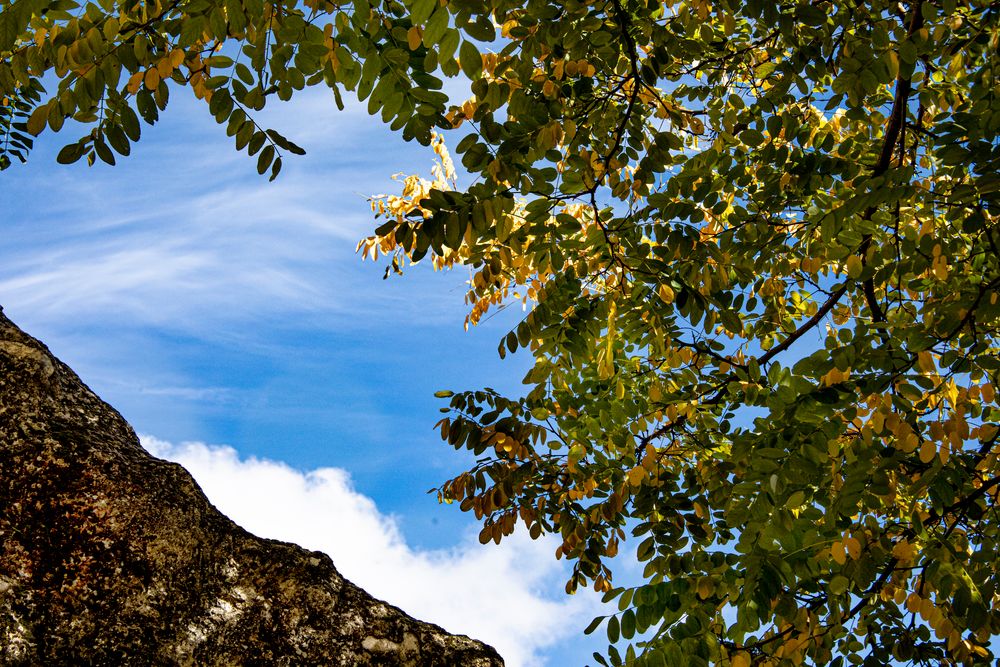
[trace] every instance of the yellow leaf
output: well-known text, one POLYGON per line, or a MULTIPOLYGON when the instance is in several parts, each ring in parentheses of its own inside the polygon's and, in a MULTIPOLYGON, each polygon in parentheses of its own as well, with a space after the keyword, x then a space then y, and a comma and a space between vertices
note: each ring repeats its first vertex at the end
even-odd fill
MULTIPOLYGON (((561 80, 564 78, 566 67, 566 60, 558 60, 553 63, 553 75, 556 80, 561 80)), ((575 62, 574 64, 574 70, 575 68, 575 62)))
POLYGON ((504 22, 501 28, 501 35, 504 37, 510 37, 510 30, 518 26, 520 21, 514 19, 504 22))
POLYGON ((174 68, 171 57, 167 56, 158 61, 156 67, 161 79, 165 79, 170 76, 174 68))
POLYGON ((939 619, 935 619, 934 631, 936 636, 940 639, 943 639, 949 636, 952 632, 954 628, 949 619, 943 616, 939 619))
POLYGON ((932 374, 936 372, 933 355, 928 351, 925 350, 918 353, 917 358, 917 364, 921 371, 926 374, 932 374))
POLYGON ((659 298, 667 304, 672 303, 675 297, 675 292, 669 285, 665 284, 661 284, 658 289, 658 294, 659 298))
POLYGON ((937 448, 935 442, 929 439, 923 441, 920 447, 919 453, 919 457, 922 462, 926 464, 931 462, 937 453, 937 448))
POLYGON ((183 50, 178 48, 171 51, 169 55, 170 62, 173 68, 179 68, 184 61, 185 53, 183 50))
POLYGON ((892 551, 893 556, 900 561, 905 563, 911 561, 915 552, 914 546, 904 539, 896 543, 893 548, 892 551))
POLYGON ((135 72, 129 79, 126 87, 129 92, 133 94, 137 93, 142 84, 143 80, 143 72, 135 72))
POLYGON ((897 439, 896 448, 906 453, 911 453, 916 450, 920 443, 919 436, 904 422, 899 422, 897 427, 894 432, 897 439))
POLYGON ((423 36, 421 27, 413 26, 407 31, 407 40, 410 51, 415 51, 422 43, 423 36))
POLYGON ((156 67, 152 67, 146 71, 143 79, 145 86, 148 90, 153 91, 157 89, 160 82, 160 74, 156 67))
POLYGON ((742 651, 733 655, 731 659, 731 667, 751 667, 751 659, 748 653, 742 651))
POLYGON ((642 466, 637 466, 629 470, 627 474, 629 483, 633 486, 639 486, 646 475, 646 471, 642 466))
POLYGON ((935 277, 941 280, 947 280, 949 273, 948 261, 942 256, 940 256, 935 259, 932 267, 932 271, 935 277))
POLYGON ((861 545, 859 540, 853 537, 846 537, 843 542, 846 550, 851 559, 856 560, 860 558, 861 550, 861 545))
POLYGON ((843 371, 836 368, 833 368, 819 380, 822 386, 829 386, 841 383, 850 378, 850 368, 843 371))
POLYGON ((886 57, 883 58, 883 62, 887 65, 889 75, 894 78, 897 76, 899 69, 899 58, 895 51, 889 49, 886 53, 886 57))
POLYGON ((608 379, 614 375, 613 351, 609 340, 606 348, 601 350, 598 354, 597 372, 600 379, 608 379))
POLYGON ((847 557, 845 546, 843 542, 838 540, 832 543, 830 549, 832 559, 840 565, 844 565, 847 557))

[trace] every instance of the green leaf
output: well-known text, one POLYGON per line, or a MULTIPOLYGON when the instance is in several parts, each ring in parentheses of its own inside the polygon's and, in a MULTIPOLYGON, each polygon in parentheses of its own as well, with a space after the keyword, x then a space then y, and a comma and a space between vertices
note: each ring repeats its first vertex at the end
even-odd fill
POLYGON ((59 164, 70 164, 76 162, 83 156, 86 151, 86 145, 79 142, 65 146, 58 152, 56 159, 59 164))
POLYGON ((584 630, 584 634, 589 635, 593 633, 607 617, 603 616, 598 616, 592 620, 584 630))
MULTIPOLYGON (((247 145, 248 155, 254 155, 263 147, 266 140, 266 135, 262 132, 254 131, 251 124, 251 132, 252 132, 247 145)), ((239 138, 239 133, 236 137, 239 138)))
POLYGON ((115 158, 113 153, 101 136, 99 136, 94 142, 93 146, 96 154, 104 162, 113 166, 115 163, 115 158))
POLYGON ((620 627, 619 620, 616 615, 612 615, 608 618, 607 631, 607 636, 610 643, 617 643, 620 637, 620 627))
POLYGON ((622 637, 627 640, 631 640, 635 634, 635 613, 631 608, 624 611, 621 617, 620 628, 622 637))
POLYGON ((257 170, 259 174, 263 174, 267 171, 271 164, 271 163, 275 156, 275 150, 273 145, 267 144, 261 151, 257 161, 257 170))
POLYGON ((281 170, 282 166, 282 159, 279 155, 273 162, 271 168, 271 172, 269 178, 269 182, 275 180, 279 174, 281 170))
MULTIPOLYGON (((437 7, 430 17, 426 24, 423 35, 423 43, 425 47, 430 48, 441 42, 449 26, 449 13, 445 7, 437 7)), ((441 58, 442 62, 447 57, 443 48, 441 50, 441 58)))
POLYGON ((430 16, 432 12, 438 5, 438 0, 415 0, 410 9, 410 18, 414 25, 419 25, 424 23, 430 16))
POLYGON ((460 54, 459 58, 462 71, 469 79, 474 80, 478 78, 482 70, 482 57, 475 44, 469 41, 462 41, 460 49, 460 54))

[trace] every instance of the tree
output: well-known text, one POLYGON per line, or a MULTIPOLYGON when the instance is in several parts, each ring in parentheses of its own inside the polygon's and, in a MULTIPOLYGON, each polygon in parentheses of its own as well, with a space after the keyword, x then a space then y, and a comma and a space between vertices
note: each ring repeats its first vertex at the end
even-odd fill
POLYGON ((482 542, 499 541, 521 521, 532 536, 555 532, 563 540, 555 555, 574 562, 567 592, 590 584, 620 607, 603 621, 611 644, 601 665, 986 663, 1000 627, 997 406, 1000 255, 998 250, 1000 5, 980 0, 709 2, 443 0, 271 3, 249 0, 102 3, 71 12, 74 0, 18 0, 0 13, 0 83, 8 105, 5 154, 20 158, 46 124, 56 131, 69 116, 91 125, 91 133, 62 151, 60 159, 112 160, 140 135, 137 115, 153 123, 172 86, 190 86, 264 172, 299 147, 251 118, 266 101, 316 83, 354 92, 396 130, 435 147, 442 160, 432 181, 410 176, 401 195, 371 200, 383 223, 358 248, 397 270, 428 255, 437 267, 471 266, 469 324, 515 300, 531 306, 526 316, 501 342, 500 355, 526 350, 535 358, 520 398, 485 390, 452 394, 439 428, 449 444, 480 456, 474 467, 441 485, 438 495, 483 519, 482 542), (629 536, 646 574, 640 586, 615 589, 609 563, 629 536), (475 182, 459 191, 438 129, 461 136, 456 149, 475 182), (472 98, 453 102, 442 91, 437 71, 470 79, 472 98), (43 74, 55 71, 58 93, 42 94, 43 74))

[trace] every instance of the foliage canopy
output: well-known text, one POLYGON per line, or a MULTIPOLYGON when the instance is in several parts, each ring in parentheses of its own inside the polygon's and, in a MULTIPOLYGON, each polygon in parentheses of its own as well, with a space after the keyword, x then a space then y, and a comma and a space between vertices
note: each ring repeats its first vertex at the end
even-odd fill
POLYGON ((115 161, 166 106, 171 90, 188 86, 264 172, 278 173, 282 153, 302 149, 254 120, 255 110, 313 84, 354 92, 394 130, 435 147, 442 159, 432 180, 408 177, 401 195, 371 200, 383 223, 358 248, 367 256, 387 255, 394 269, 427 256, 439 267, 470 266, 469 324, 509 302, 525 301, 528 315, 501 342, 500 355, 526 350, 535 358, 522 398, 489 391, 441 392, 450 401, 441 437, 480 456, 474 468, 441 485, 438 495, 483 519, 482 541, 499 541, 521 522, 533 536, 555 532, 574 569, 567 591, 589 584, 618 602, 619 612, 603 619, 611 645, 601 664, 726 665, 986 663, 1000 629, 998 407, 1000 116, 1000 5, 983 0, 587 1, 432 0, 276 1, 252 0, 3 0, 0 16, 0 167, 26 155, 34 136, 73 117, 91 130, 60 153, 59 161, 115 161), (615 589, 608 563, 627 539, 645 565, 644 584, 615 589), (446 149, 433 130, 451 135, 474 184, 458 190, 446 149), (472 86, 469 100, 449 100, 440 79, 463 74, 472 86))

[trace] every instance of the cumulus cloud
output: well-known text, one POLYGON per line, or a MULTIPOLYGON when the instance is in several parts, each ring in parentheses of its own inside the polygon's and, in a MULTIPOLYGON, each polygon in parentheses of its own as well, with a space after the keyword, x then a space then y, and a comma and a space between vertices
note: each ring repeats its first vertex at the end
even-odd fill
POLYGON ((521 533, 498 545, 480 546, 474 534, 465 534, 451 549, 419 550, 408 545, 400 529, 400 519, 380 512, 374 501, 355 490, 348 471, 330 467, 301 472, 279 462, 255 458, 241 458, 234 448, 196 443, 172 444, 150 436, 142 436, 143 445, 154 454, 185 465, 217 508, 242 526, 260 536, 298 543, 307 548, 327 552, 348 579, 418 618, 438 624, 451 632, 466 634, 491 644, 503 655, 509 667, 542 666, 544 649, 565 639, 597 612, 594 596, 567 597, 560 591, 566 573, 552 555, 555 545, 547 540, 532 541, 521 533))

